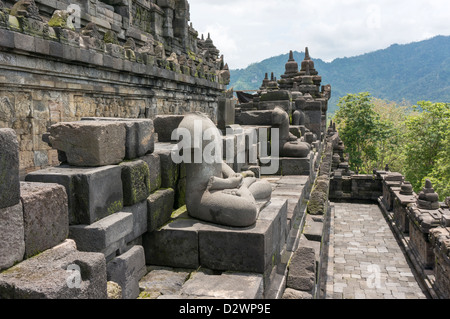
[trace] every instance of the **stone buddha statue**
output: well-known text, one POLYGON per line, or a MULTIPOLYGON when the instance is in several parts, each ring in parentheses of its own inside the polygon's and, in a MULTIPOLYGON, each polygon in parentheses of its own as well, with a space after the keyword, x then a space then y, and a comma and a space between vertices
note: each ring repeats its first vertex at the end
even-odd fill
POLYGON ((277 106, 273 111, 272 116, 272 123, 279 128, 279 144, 280 156, 287 157, 307 157, 311 151, 311 147, 308 143, 300 141, 297 137, 290 133, 289 127, 290 127, 289 115, 285 110, 277 106))
MULTIPOLYGON (((255 223, 259 212, 258 203, 270 201, 272 190, 270 183, 257 179, 249 174, 244 175, 234 172, 224 161, 213 161, 202 158, 201 163, 193 161, 186 163, 186 204, 189 215, 200 220, 222 225, 236 227, 248 227, 255 223)), ((191 138, 189 149, 183 149, 184 152, 191 152, 191 159, 195 159, 195 151, 204 154, 206 148, 212 143, 217 142, 222 146, 222 136, 216 126, 205 114, 199 113, 185 115, 178 128, 189 131, 191 138), (200 127, 202 133, 208 130, 208 139, 204 139, 205 134, 197 134, 200 127), (205 142, 209 144, 204 146, 205 142)))
POLYGON ((417 201, 417 205, 419 208, 431 210, 439 209, 440 205, 439 200, 439 196, 434 190, 431 181, 428 179, 426 179, 424 188, 422 190, 419 194, 418 197, 417 201))

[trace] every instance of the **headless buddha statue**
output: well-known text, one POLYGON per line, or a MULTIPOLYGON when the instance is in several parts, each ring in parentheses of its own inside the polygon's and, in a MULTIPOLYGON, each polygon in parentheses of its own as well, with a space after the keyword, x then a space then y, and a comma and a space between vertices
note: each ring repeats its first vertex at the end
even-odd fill
POLYGON ((272 113, 272 124, 279 128, 279 142, 280 156, 287 157, 297 157, 302 158, 308 156, 311 150, 310 144, 305 142, 301 142, 297 137, 290 133, 289 129, 290 125, 289 116, 287 112, 283 109, 277 106, 272 113))
MULTIPOLYGON (((247 227, 255 224, 259 211, 258 202, 270 201, 272 190, 270 183, 257 179, 249 174, 240 174, 235 172, 223 161, 203 161, 200 163, 186 163, 186 204, 189 215, 200 220, 227 226, 238 227, 247 227)), ((222 146, 221 136, 219 131, 214 124, 206 115, 199 113, 193 113, 185 116, 178 128, 187 129, 191 135, 191 150, 183 149, 194 154, 196 145, 203 145, 205 141, 194 141, 200 138, 199 134, 195 135, 194 128, 201 123, 201 131, 212 130, 213 134, 209 134, 208 144, 212 141, 219 141, 222 146)), ((206 146, 201 146, 202 155, 206 146)))

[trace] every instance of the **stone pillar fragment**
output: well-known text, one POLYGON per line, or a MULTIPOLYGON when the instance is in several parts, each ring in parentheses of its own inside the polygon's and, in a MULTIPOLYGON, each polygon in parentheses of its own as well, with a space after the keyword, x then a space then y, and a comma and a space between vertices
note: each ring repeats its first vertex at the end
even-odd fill
POLYGON ((0 250, 0 271, 8 268, 12 266, 17 262, 22 262, 25 251, 24 229, 23 212, 22 205, 19 201, 17 205, 10 207, 0 209, 0 243, 1 241, 0 250))
POLYGON ((146 199, 150 194, 150 172, 147 163, 141 160, 129 162, 124 162, 120 164, 122 171, 122 180, 124 200, 124 206, 131 206, 146 199))
POLYGON ((69 229, 68 201, 66 192, 63 186, 58 184, 44 183, 35 183, 21 182, 21 199, 23 207, 24 228, 25 240, 25 259, 59 244, 67 238, 69 229))
POLYGON ((149 196, 147 200, 148 214, 148 231, 154 231, 165 224, 170 220, 173 211, 174 205, 174 189, 166 189, 164 190, 159 190, 149 196))
POLYGON ((287 280, 287 287, 300 291, 304 291, 312 293, 314 291, 315 285, 316 270, 315 253, 314 248, 306 247, 299 247, 291 259, 289 266, 289 270, 287 280))
POLYGON ((107 271, 108 281, 112 281, 118 283, 122 289, 122 299, 136 299, 139 295, 140 292, 139 287, 139 280, 146 274, 146 270, 144 250, 142 246, 134 246, 125 253, 115 258, 107 264, 107 271))
POLYGON ((19 204, 20 198, 19 169, 19 147, 16 134, 14 130, 5 128, 1 128, 0 131, 0 209, 12 206, 19 204))

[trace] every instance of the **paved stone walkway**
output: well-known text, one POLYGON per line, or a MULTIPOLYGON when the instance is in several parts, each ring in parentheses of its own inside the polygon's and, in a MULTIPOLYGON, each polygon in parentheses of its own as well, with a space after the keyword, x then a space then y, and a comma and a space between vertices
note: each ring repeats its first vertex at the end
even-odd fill
POLYGON ((376 204, 333 203, 334 207, 331 216, 330 243, 326 287, 326 299, 425 299, 426 297, 419 286, 407 261, 380 209, 376 204))

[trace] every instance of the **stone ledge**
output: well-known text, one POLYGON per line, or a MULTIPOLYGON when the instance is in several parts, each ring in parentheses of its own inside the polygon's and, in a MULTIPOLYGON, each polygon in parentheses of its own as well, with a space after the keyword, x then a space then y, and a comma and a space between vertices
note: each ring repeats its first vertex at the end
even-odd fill
POLYGON ((49 56, 67 63, 80 63, 89 66, 99 67, 121 72, 125 70, 138 76, 161 77, 177 82, 180 82, 203 87, 210 87, 217 90, 225 90, 227 85, 210 81, 206 79, 178 73, 174 71, 161 68, 143 63, 133 62, 123 58, 115 58, 105 52, 100 52, 53 41, 6 29, 0 29, 0 46, 10 50, 14 49, 37 55, 44 55, 48 58, 49 56), (124 63, 129 63, 128 67, 124 69, 124 63))

